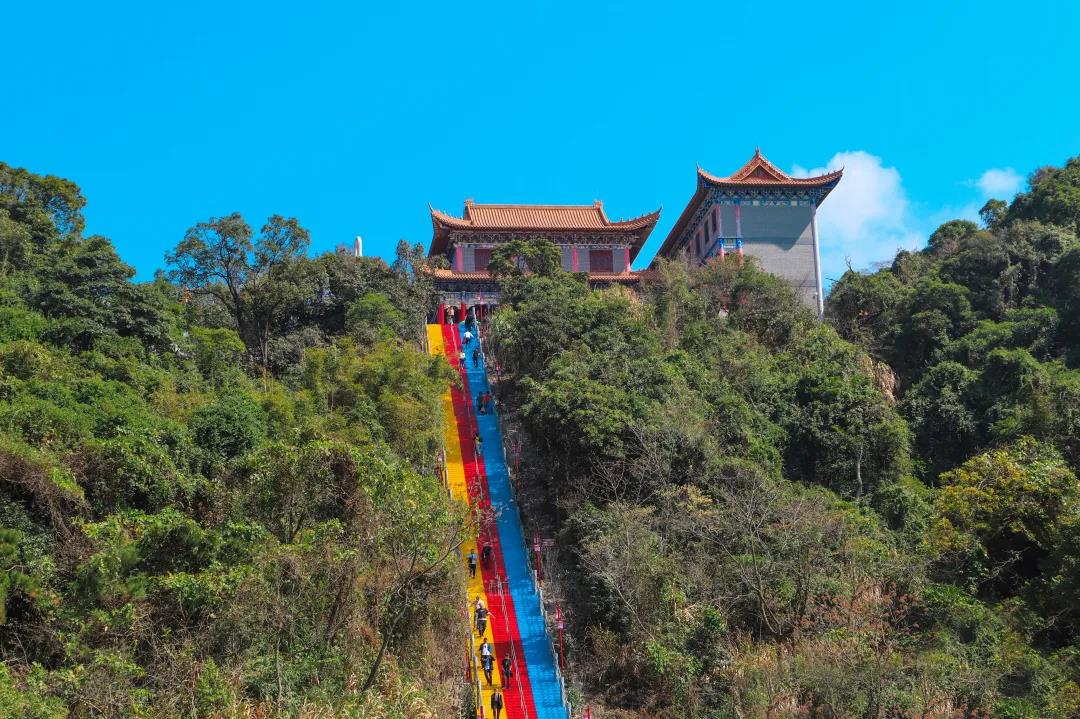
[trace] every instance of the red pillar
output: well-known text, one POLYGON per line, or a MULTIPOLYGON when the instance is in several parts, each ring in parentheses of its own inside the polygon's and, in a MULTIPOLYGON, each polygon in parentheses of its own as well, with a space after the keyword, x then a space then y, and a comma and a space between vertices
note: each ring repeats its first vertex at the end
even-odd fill
POLYGON ((455 269, 458 273, 463 271, 463 248, 459 245, 455 245, 454 251, 455 257, 455 269))
POLYGON ((630 248, 628 246, 624 248, 624 256, 625 272, 630 272, 631 266, 630 248))
POLYGON ((559 635, 559 669, 565 671, 564 644, 563 637, 565 624, 560 605, 556 605, 556 622, 559 635))
POLYGON ((579 270, 578 249, 577 245, 572 245, 572 272, 577 273, 579 270))
POLYGON ((543 583, 541 560, 541 545, 538 533, 534 533, 534 549, 536 561, 537 578, 539 585, 543 583))
POLYGON ((444 303, 440 303, 438 308, 437 317, 437 322, 440 324, 444 324, 446 319, 446 306, 444 303))

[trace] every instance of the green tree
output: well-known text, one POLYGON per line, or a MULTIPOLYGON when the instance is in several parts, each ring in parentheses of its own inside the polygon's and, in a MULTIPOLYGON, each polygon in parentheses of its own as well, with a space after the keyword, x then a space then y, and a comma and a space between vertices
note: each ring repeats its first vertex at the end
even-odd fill
POLYGON ((196 446, 211 457, 227 460, 237 458, 255 447, 266 435, 266 412, 248 397, 237 394, 227 394, 211 404, 198 409, 191 418, 191 430, 196 446))
POLYGON ((197 367, 204 378, 212 387, 220 388, 230 381, 235 381, 241 376, 246 356, 246 348, 236 331, 226 328, 193 327, 190 332, 195 348, 195 359, 197 367))
POLYGON ((905 396, 904 411, 910 421, 916 450, 926 464, 925 476, 935 478, 940 472, 955 466, 967 457, 972 447, 978 446, 984 435, 981 418, 972 397, 979 374, 955 362, 940 362, 927 370, 905 396))
POLYGON ((7 622, 7 603, 12 592, 20 592, 29 594, 37 590, 37 585, 33 578, 24 571, 25 566, 20 557, 19 545, 21 537, 20 533, 11 529, 0 527, 0 626, 7 622))
POLYGON ((978 231, 978 227, 975 223, 968 220, 951 220, 938 227, 929 237, 928 248, 933 255, 940 257, 946 257, 952 255, 958 248, 961 241, 978 231))
POLYGON ((790 287, 778 277, 760 270, 752 258, 741 259, 730 255, 723 261, 712 261, 701 273, 701 291, 714 308, 727 309, 729 322, 735 327, 752 335, 771 349, 779 349, 794 339, 800 331, 814 322, 814 313, 801 302, 790 287))
POLYGON ((907 469, 908 427, 883 395, 865 366, 860 368, 854 347, 842 341, 830 329, 819 327, 798 340, 780 359, 781 366, 788 371, 784 381, 791 383, 792 406, 781 411, 777 421, 788 431, 785 464, 790 477, 824 485, 844 495, 859 497, 879 484, 896 480, 907 469))
POLYGON ((372 292, 364 295, 350 306, 346 315, 346 326, 351 336, 357 339, 362 345, 369 345, 379 339, 388 339, 394 337, 408 337, 413 329, 406 314, 393 305, 390 299, 384 294, 372 292))
POLYGON ((76 184, 68 180, 50 175, 42 176, 0 162, 0 217, 4 217, 27 230, 35 251, 42 252, 53 242, 66 237, 78 237, 84 228, 85 222, 82 212, 86 202, 76 184))
POLYGON ((38 287, 33 291, 31 300, 34 306, 46 315, 63 321, 51 331, 55 337, 71 343, 78 349, 88 349, 98 339, 109 336, 134 337, 143 341, 149 349, 161 350, 169 342, 169 326, 163 300, 148 288, 130 283, 135 270, 120 260, 111 244, 106 238, 95 236, 84 240, 68 239, 51 245, 38 272, 38 287))
POLYGON ((1029 190, 1016 196, 1008 211, 1007 220, 1026 219, 1035 219, 1043 222, 1064 226, 1080 234, 1080 157, 1069 159, 1063 167, 1042 167, 1029 177, 1029 190))
POLYGON ((15 717, 22 719, 62 719, 69 715, 61 698, 49 695, 42 677, 43 671, 37 667, 21 682, 6 665, 0 664, 0 716, 15 717))
POLYGON ((408 291, 403 293, 399 306, 415 324, 422 324, 433 309, 436 303, 433 277, 430 269, 435 267, 445 265, 445 258, 428 258, 425 247, 420 244, 409 245, 407 241, 401 239, 396 246, 395 259, 391 267, 398 278, 402 280, 408 291))
POLYGON ((894 354, 890 359, 892 366, 906 379, 910 380, 918 376, 934 359, 938 351, 951 341, 967 332, 975 321, 969 298, 971 292, 967 287, 933 278, 927 278, 919 281, 916 285, 896 340, 894 354))
POLYGON ((550 240, 528 240, 516 239, 499 245, 493 252, 488 268, 492 276, 498 278, 520 277, 527 272, 543 277, 550 277, 561 271, 561 254, 558 247, 550 240))
POLYGON ((292 543, 301 531, 321 522, 333 519, 347 521, 349 507, 356 501, 358 460, 347 446, 332 442, 310 442, 299 447, 279 442, 264 447, 249 460, 246 472, 249 477, 244 499, 250 504, 252 516, 257 518, 283 543, 292 543))
POLYGON ((863 274, 849 269, 831 289, 826 309, 826 317, 844 339, 865 347, 876 359, 885 359, 891 356, 903 313, 911 292, 893 272, 863 274))
POLYGON ((937 501, 937 518, 930 539, 931 546, 943 569, 964 581, 971 582, 998 596, 1011 596, 1022 589, 1025 582, 1038 575, 1041 564, 1060 542, 1064 525, 1077 520, 1077 477, 1053 449, 1030 438, 1024 438, 1013 445, 974 456, 959 468, 940 476, 943 487, 937 501))
POLYGON ((940 275, 943 280, 968 288, 971 307, 982 316, 997 319, 1002 316, 1007 307, 1015 306, 1019 298, 1019 268, 1013 264, 1002 237, 993 233, 982 231, 968 235, 961 240, 957 249, 940 265, 940 275))
POLYGON ((236 215, 194 227, 177 250, 173 276, 192 285, 176 286, 161 272, 152 283, 138 284, 104 237, 82 238, 82 197, 73 183, 0 166, 0 551, 0 716, 147 717, 371 715, 401 706, 411 716, 450 716, 456 712, 460 585, 452 558, 461 538, 459 507, 449 507, 433 469, 442 438, 441 397, 454 375, 442 358, 430 357, 414 341, 431 300, 422 250, 406 247, 403 266, 341 254, 305 259, 306 233, 292 220, 272 218, 258 237, 236 215), (360 300, 353 329, 377 318, 380 337, 391 318, 392 335, 361 345, 346 336, 346 311, 360 300), (244 374, 254 361, 281 375, 254 385, 244 374))
POLYGON ((268 365, 270 340, 276 314, 281 308, 310 292, 310 284, 299 261, 304 256, 310 243, 309 234, 294 218, 271 216, 255 238, 251 228, 237 212, 228 216, 197 224, 187 231, 184 238, 165 259, 174 268, 169 274, 170 279, 190 292, 211 297, 227 309, 255 361, 263 367, 268 365))
POLYGON ((90 440, 82 445, 69 460, 78 481, 98 516, 124 509, 159 511, 192 487, 185 476, 175 465, 159 438, 149 433, 120 429, 113 438, 90 440))
MULTIPOLYGON (((405 316, 410 340, 416 339, 420 329, 432 307, 434 299, 433 281, 428 268, 431 263, 421 245, 411 246, 403 240, 398 244, 396 258, 390 266, 377 257, 355 257, 349 253, 339 252, 321 256, 313 261, 317 268, 316 274, 326 285, 317 289, 310 305, 318 309, 311 316, 327 334, 340 334, 346 330, 348 309, 358 300, 368 294, 378 294, 387 297, 396 310, 405 316)), ((310 311, 309 306, 300 306, 300 316, 310 311)))
POLYGON ((13 219, 9 209, 0 209, 0 274, 7 275, 13 268, 20 269, 27 267, 30 263, 34 250, 33 235, 30 227, 13 219))
POLYGON ((401 622, 419 610, 441 590, 433 579, 453 566, 451 559, 464 539, 466 526, 464 516, 442 502, 443 490, 432 475, 422 475, 405 466, 395 464, 387 465, 372 457, 366 460, 359 473, 360 491, 368 506, 382 508, 368 529, 372 538, 372 548, 385 561, 388 572, 377 606, 379 634, 378 648, 360 688, 361 693, 371 690, 377 680, 387 651, 397 637, 401 622))
POLYGON ((1050 279, 1053 302, 1061 318, 1061 332, 1066 344, 1068 360, 1071 366, 1080 366, 1080 342, 1076 338, 1080 337, 1080 247, 1066 251, 1055 264, 1050 279))
POLYGON ((992 198, 986 202, 980 210, 979 214, 984 226, 989 229, 996 229, 1004 222, 1008 209, 1008 203, 1001 200, 992 198))

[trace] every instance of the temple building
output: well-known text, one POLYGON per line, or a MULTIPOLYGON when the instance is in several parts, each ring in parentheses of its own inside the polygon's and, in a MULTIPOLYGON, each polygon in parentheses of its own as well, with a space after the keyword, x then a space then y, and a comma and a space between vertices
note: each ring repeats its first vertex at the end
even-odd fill
POLYGON ((443 256, 449 261, 449 269, 434 270, 436 288, 442 308, 459 307, 457 319, 462 319, 464 310, 475 307, 481 314, 484 308, 499 304, 499 287, 487 269, 494 249, 500 244, 517 239, 548 239, 561 249, 563 267, 566 271, 587 273, 590 285, 633 284, 640 279, 630 266, 658 221, 660 213, 656 211, 633 219, 613 221, 607 217, 602 203, 598 201, 590 205, 530 205, 478 204, 466 199, 462 216, 458 218, 430 207, 434 235, 428 253, 430 257, 443 256))
POLYGON ((697 168, 697 189, 656 255, 671 259, 682 258, 693 263, 703 263, 710 258, 732 253, 754 255, 763 270, 778 275, 793 287, 806 304, 823 314, 823 294, 818 233, 815 218, 817 208, 840 180, 843 170, 808 178, 796 178, 786 174, 766 159, 759 150, 744 166, 729 176, 719 177, 697 168))

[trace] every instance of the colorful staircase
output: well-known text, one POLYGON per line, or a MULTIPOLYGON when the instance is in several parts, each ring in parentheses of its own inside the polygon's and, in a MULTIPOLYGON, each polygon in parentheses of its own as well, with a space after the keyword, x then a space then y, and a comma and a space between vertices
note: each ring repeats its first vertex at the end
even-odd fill
POLYGON ((463 332, 458 325, 428 325, 429 349, 434 354, 443 354, 462 375, 462 388, 453 388, 444 398, 444 416, 455 420, 446 424, 446 473, 451 496, 477 509, 479 537, 472 537, 461 546, 462 562, 472 550, 479 556, 485 539, 494 548, 490 567, 479 565, 475 577, 468 579, 469 609, 466 614, 472 638, 468 651, 470 667, 479 667, 478 649, 482 640, 472 627, 472 604, 479 595, 491 611, 485 636, 494 648, 495 668, 491 687, 481 672, 479 679, 483 707, 478 716, 491 718, 490 699, 494 685, 503 688, 505 719, 569 719, 542 610, 541 599, 534 586, 526 554, 524 535, 514 501, 503 451, 502 440, 494 407, 481 416, 476 410, 476 396, 490 390, 483 361, 473 368, 472 351, 478 340, 466 349, 465 366, 458 366, 463 332), (513 678, 505 682, 500 669, 503 656, 510 656, 514 666, 513 678), (482 454, 475 453, 472 439, 477 431, 482 439, 482 454))

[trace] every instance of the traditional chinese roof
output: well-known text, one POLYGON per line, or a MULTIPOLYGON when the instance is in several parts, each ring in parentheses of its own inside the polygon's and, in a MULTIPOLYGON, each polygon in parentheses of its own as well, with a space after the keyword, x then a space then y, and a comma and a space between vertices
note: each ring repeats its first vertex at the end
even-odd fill
POLYGON ((635 257, 659 219, 660 210, 628 220, 611 221, 605 214, 602 202, 597 201, 590 205, 538 205, 478 204, 466 199, 462 217, 455 217, 429 206, 434 230, 429 256, 445 253, 451 232, 473 231, 487 233, 548 233, 554 235, 569 233, 607 233, 631 235, 631 255, 635 257))
POLYGON ((737 192, 741 190, 756 191, 772 189, 808 190, 819 205, 842 178, 843 169, 813 177, 799 178, 788 175, 772 163, 757 149, 752 158, 734 173, 724 177, 714 175, 701 168, 697 167, 697 189, 657 253, 657 256, 667 256, 673 251, 685 229, 713 188, 721 188, 737 192))
POLYGON ((737 171, 726 177, 714 176, 698 166, 699 184, 703 183, 715 186, 748 186, 821 187, 831 190, 842 175, 843 169, 815 177, 797 178, 786 174, 761 154, 758 148, 753 157, 737 171))

